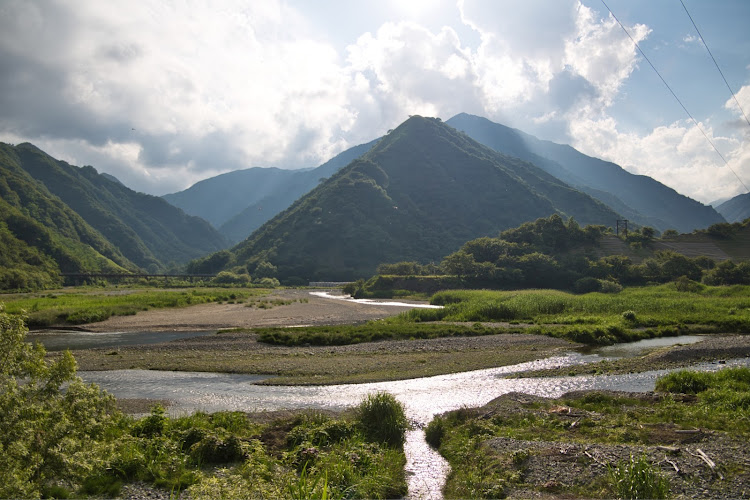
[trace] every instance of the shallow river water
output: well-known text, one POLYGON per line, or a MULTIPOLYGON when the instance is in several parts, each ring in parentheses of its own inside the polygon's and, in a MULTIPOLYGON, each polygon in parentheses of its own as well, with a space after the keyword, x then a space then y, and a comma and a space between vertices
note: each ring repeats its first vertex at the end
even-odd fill
MULTIPOLYGON (((526 370, 583 363, 602 358, 596 354, 570 353, 566 355, 511 366, 417 379, 390 382, 325 386, 266 386, 257 384, 264 376, 209 373, 129 370, 94 372, 79 372, 84 381, 96 383, 118 398, 148 398, 173 400, 170 413, 179 414, 200 411, 212 412, 226 410, 255 411, 289 409, 341 409, 356 405, 369 393, 386 390, 404 404, 408 417, 416 426, 407 435, 406 451, 410 498, 440 498, 440 492, 449 468, 444 459, 426 444, 422 428, 434 415, 463 407, 482 406, 498 396, 511 392, 521 392, 540 396, 557 397, 572 390, 591 389, 607 389, 640 392, 653 390, 656 378, 665 372, 659 371, 613 376, 584 376, 547 378, 505 379, 506 375, 526 370)), ((704 365, 702 369, 714 369, 722 365, 704 365)))
MULTIPOLYGON (((510 392, 521 392, 540 396, 557 397, 569 391, 583 389, 608 389, 643 392, 653 390, 655 379, 665 372, 652 372, 613 376, 585 376, 554 378, 504 379, 506 375, 533 369, 581 364, 607 358, 642 355, 647 350, 677 343, 692 343, 701 340, 699 336, 650 340, 582 353, 572 352, 565 355, 511 366, 417 379, 390 382, 325 386, 268 386, 256 384, 266 376, 209 373, 127 370, 78 373, 85 381, 96 383, 118 398, 142 398, 171 400, 170 414, 176 415, 198 411, 213 412, 226 410, 253 411, 292 409, 342 409, 356 405, 368 394, 386 390, 403 403, 414 428, 408 432, 405 447, 410 499, 441 499, 441 490, 450 467, 444 459, 426 444, 422 428, 437 414, 463 407, 482 406, 497 397, 510 392)), ((65 332, 40 332, 29 336, 29 340, 39 340, 50 350, 69 348, 111 347, 160 342, 191 336, 206 335, 213 332, 115 332, 109 333, 65 332)), ((390 305, 400 307, 440 307, 409 303, 376 301, 380 305, 390 305)), ((368 302, 322 292, 312 293, 329 299, 368 302)), ((705 365, 703 369, 712 369, 716 366, 705 365)))

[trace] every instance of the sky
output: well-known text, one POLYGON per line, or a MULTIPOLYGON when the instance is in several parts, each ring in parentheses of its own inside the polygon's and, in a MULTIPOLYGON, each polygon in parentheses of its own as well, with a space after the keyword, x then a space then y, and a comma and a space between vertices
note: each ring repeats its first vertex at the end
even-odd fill
POLYGON ((744 193, 750 185, 750 126, 741 110, 750 117, 750 4, 747 0, 599 0, 112 0, 0 0, 0 141, 13 144, 29 141, 53 156, 75 165, 92 165, 138 191, 159 195, 182 190, 198 181, 232 170, 254 167, 304 168, 317 166, 347 148, 376 139, 414 114, 448 119, 461 112, 475 114, 616 163, 633 173, 647 175, 705 204, 744 193), (739 102, 739 108, 686 12, 691 15, 739 102), (681 102, 681 106, 634 45, 635 40, 681 102))

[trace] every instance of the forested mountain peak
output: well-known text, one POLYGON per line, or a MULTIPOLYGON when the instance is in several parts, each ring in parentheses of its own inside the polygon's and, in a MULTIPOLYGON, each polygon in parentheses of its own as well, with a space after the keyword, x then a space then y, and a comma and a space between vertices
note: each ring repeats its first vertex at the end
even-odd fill
POLYGON ((478 143, 437 119, 413 116, 385 136, 365 154, 316 187, 233 249, 233 258, 228 266, 246 265, 250 274, 260 262, 269 262, 278 268, 279 278, 288 282, 302 282, 315 279, 344 280, 372 274, 379 263, 412 260, 423 262, 438 260, 472 238, 492 235, 526 221, 556 213, 572 216, 583 223, 613 224, 618 215, 606 206, 575 190, 530 163, 503 155, 478 143))
POLYGON ((673 189, 647 176, 632 174, 616 164, 586 155, 569 146, 539 139, 516 129, 492 122, 482 117, 461 113, 445 122, 464 132, 477 141, 499 152, 529 161, 570 185, 585 192, 608 205, 635 223, 646 226, 651 226, 659 230, 675 229, 681 232, 690 232, 696 229, 702 229, 717 223, 725 222, 722 216, 714 209, 679 193, 673 189))

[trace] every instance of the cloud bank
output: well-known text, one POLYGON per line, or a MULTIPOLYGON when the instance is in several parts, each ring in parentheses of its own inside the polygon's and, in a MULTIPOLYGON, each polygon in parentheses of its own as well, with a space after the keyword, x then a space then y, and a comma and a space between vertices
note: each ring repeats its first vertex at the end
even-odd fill
MULTIPOLYGON (((416 21, 387 21, 339 47, 292 4, 275 0, 260 2, 240 0, 171 2, 153 1, 131 2, 6 0, 0 4, 0 141, 31 141, 53 155, 79 165, 90 164, 117 177, 135 189, 156 194, 181 190, 201 179, 234 169, 262 166, 296 168, 316 166, 342 150, 382 135, 412 114, 449 118, 460 111, 477 114, 616 162, 634 172, 649 175, 703 202, 739 193, 742 188, 693 124, 681 120, 644 131, 623 130, 611 111, 641 61, 635 47, 612 17, 602 17, 579 1, 479 2, 464 0, 451 7, 463 24, 430 29, 416 21)), ((717 125, 708 120, 700 124, 742 179, 750 179, 750 150, 747 130, 737 125, 733 135, 716 134, 717 125)), ((626 27, 637 42, 647 41, 652 29, 638 23, 626 27)), ((746 109, 750 108, 750 86, 737 93, 746 109)))

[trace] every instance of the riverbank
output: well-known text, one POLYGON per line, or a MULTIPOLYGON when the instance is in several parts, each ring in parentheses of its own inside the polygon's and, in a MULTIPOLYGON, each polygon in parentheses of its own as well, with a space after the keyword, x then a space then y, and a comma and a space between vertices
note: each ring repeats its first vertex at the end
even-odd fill
POLYGON ((610 375, 659 370, 685 368, 698 363, 707 362, 721 362, 729 359, 744 358, 750 357, 750 335, 743 334, 722 335, 721 334, 705 335, 700 342, 689 344, 680 344, 658 349, 643 356, 602 361, 583 365, 560 367, 524 372, 523 377, 546 377, 606 374, 610 375))
MULTIPOLYGON (((266 384, 294 385, 358 383, 407 379, 510 365, 543 358, 581 348, 581 344, 537 334, 505 333, 484 336, 381 341, 342 346, 280 346, 260 343, 252 328, 353 324, 389 317, 409 309, 409 306, 393 306, 375 302, 363 304, 311 295, 308 290, 276 290, 258 301, 242 304, 204 304, 183 308, 145 311, 133 316, 119 316, 85 326, 90 332, 215 330, 240 327, 242 331, 221 331, 204 336, 151 345, 74 351, 81 370, 145 369, 258 374, 270 376, 266 384)), ((581 374, 623 373, 689 366, 698 362, 750 356, 750 335, 707 335, 705 340, 693 345, 675 346, 640 357, 525 373, 524 376, 563 376, 581 374)))
POLYGON ((109 349, 95 349, 75 351, 74 355, 81 370, 146 369, 257 374, 270 376, 264 383, 283 385, 319 385, 373 382, 417 378, 521 363, 547 357, 571 350, 576 345, 566 341, 537 335, 511 334, 414 340, 385 341, 341 346, 317 346, 297 347, 273 346, 258 342, 255 334, 243 332, 223 332, 205 336, 179 340, 167 343, 109 349))
POLYGON ((437 418, 427 429, 428 438, 453 463, 455 472, 449 479, 445 494, 451 497, 494 498, 498 495, 509 498, 609 498, 636 495, 632 498, 747 498, 750 493, 750 451, 747 446, 747 408, 736 412, 724 408, 716 401, 710 404, 712 411, 705 411, 706 404, 700 396, 658 393, 632 393, 601 391, 578 391, 552 399, 517 393, 506 394, 479 408, 457 410, 437 418), (482 479, 476 480, 480 470, 482 479), (738 417, 742 422, 732 423, 738 417))

